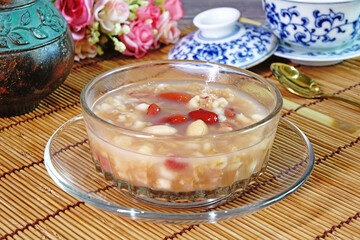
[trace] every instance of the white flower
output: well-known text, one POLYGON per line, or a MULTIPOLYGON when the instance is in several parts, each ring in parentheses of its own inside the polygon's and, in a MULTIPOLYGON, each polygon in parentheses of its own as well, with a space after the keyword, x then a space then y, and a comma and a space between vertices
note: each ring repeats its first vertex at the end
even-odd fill
POLYGON ((112 37, 113 43, 114 41, 115 50, 121 52, 125 51, 126 49, 126 47, 124 43, 120 41, 115 37, 112 37))
POLYGON ((91 45, 93 45, 99 42, 100 41, 99 38, 101 34, 100 35, 99 28, 99 22, 94 22, 91 27, 91 31, 90 36, 88 39, 88 40, 91 45))
POLYGON ((175 43, 179 39, 181 31, 177 28, 177 22, 173 21, 171 21, 170 17, 170 13, 166 10, 160 17, 157 23, 156 27, 158 31, 157 32, 154 41, 154 47, 157 48, 160 46, 160 43, 168 44, 171 43, 175 43))
POLYGON ((75 60, 78 61, 82 59, 89 58, 94 58, 98 53, 98 49, 96 45, 93 45, 89 43, 88 39, 84 38, 84 39, 77 41, 75 41, 75 60))
POLYGON ((97 1, 94 7, 94 16, 97 21, 99 21, 102 31, 106 33, 113 33, 117 24, 119 24, 123 23, 128 19, 129 15, 129 5, 125 2, 122 0, 100 0, 98 1, 97 1))
POLYGON ((130 27, 127 25, 123 25, 122 28, 122 33, 124 34, 128 34, 130 31, 130 27))

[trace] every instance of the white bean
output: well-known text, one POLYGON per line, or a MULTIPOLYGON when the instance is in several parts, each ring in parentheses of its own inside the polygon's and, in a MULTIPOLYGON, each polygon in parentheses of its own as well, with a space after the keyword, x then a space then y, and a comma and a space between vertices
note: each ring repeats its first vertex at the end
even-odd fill
POLYGON ((260 114, 253 114, 251 117, 253 120, 258 121, 262 120, 262 119, 265 117, 260 114))
POLYGON ((170 126, 166 125, 155 125, 153 126, 147 127, 143 129, 144 132, 152 134, 163 135, 175 135, 173 134, 177 133, 177 129, 174 128, 170 126))
POLYGON ((222 108, 226 107, 228 105, 228 101, 224 98, 223 97, 219 98, 215 100, 214 100, 212 104, 213 108, 221 107, 222 108))
POLYGON ((176 176, 176 174, 173 174, 175 173, 169 170, 164 166, 163 166, 159 168, 158 171, 159 175, 164 178, 168 180, 173 180, 176 176))
POLYGON ((100 105, 100 109, 103 111, 107 112, 111 111, 114 107, 110 104, 106 103, 104 103, 100 105))
POLYGON ((222 169, 226 167, 228 162, 228 159, 225 157, 220 157, 216 159, 215 159, 210 163, 210 167, 213 169, 222 169))
POLYGON ((214 108, 212 111, 218 115, 224 115, 225 110, 222 108, 216 107, 218 108, 214 108))
POLYGON ((187 104, 187 107, 190 109, 195 109, 199 107, 200 105, 200 96, 197 95, 192 98, 190 100, 187 104))
POLYGON ((122 122, 126 121, 126 116, 124 115, 118 115, 117 121, 122 122))
POLYGON ((145 103, 142 103, 138 104, 136 107, 135 105, 135 109, 142 112, 146 112, 149 107, 149 104, 145 103))
POLYGON ((203 149, 205 152, 209 152, 213 150, 213 148, 212 143, 208 142, 206 143, 204 143, 203 148, 203 149))
POLYGON ((139 153, 150 155, 153 154, 154 148, 154 146, 153 145, 148 143, 149 144, 145 144, 141 146, 138 150, 139 153))
POLYGON ((146 122, 138 120, 136 120, 133 125, 134 128, 136 129, 140 129, 146 126, 146 122))
POLYGON ((167 190, 171 188, 171 181, 170 181, 166 179, 160 179, 162 178, 158 179, 156 183, 158 188, 162 189, 166 189, 167 190))
POLYGON ((219 122, 225 122, 227 119, 225 115, 221 114, 219 114, 218 117, 219 122))
POLYGON ((155 88, 154 92, 156 93, 160 91, 162 91, 169 87, 169 84, 160 84, 155 88))
POLYGON ((240 122, 244 124, 248 124, 251 123, 251 120, 242 113, 238 114, 236 114, 236 119, 240 122))

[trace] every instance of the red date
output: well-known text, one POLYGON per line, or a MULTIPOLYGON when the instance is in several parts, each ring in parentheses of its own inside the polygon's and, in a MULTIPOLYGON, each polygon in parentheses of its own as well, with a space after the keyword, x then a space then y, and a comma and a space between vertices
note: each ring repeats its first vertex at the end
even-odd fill
POLYGON ((184 123, 188 121, 188 118, 186 116, 178 114, 173 114, 175 115, 171 115, 162 119, 162 122, 164 122, 172 124, 180 124, 184 123))
POLYGON ((150 105, 147 110, 147 115, 149 116, 153 116, 157 115, 160 111, 160 107, 157 105, 153 103, 153 104, 150 105))
POLYGON ((213 112, 205 110, 200 108, 200 109, 190 112, 189 112, 188 116, 193 120, 199 120, 199 119, 203 121, 208 124, 214 124, 218 122, 218 115, 213 112))
POLYGON ((166 93, 162 93, 158 94, 158 97, 168 100, 180 102, 188 102, 191 98, 191 96, 187 94, 183 93, 173 92, 164 92, 166 93))
POLYGON ((179 171, 185 169, 188 165, 188 164, 184 162, 179 162, 175 160, 177 159, 173 158, 169 158, 165 160, 164 165, 169 169, 175 171, 179 171))
POLYGON ((108 172, 111 172, 111 168, 109 160, 105 157, 99 152, 96 151, 95 153, 98 161, 99 161, 100 164, 102 168, 103 169, 108 172))

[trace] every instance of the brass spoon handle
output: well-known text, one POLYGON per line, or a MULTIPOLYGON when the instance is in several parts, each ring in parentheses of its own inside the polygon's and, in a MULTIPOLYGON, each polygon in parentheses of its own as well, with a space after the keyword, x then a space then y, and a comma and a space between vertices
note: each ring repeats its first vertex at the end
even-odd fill
POLYGON ((316 98, 330 98, 342 100, 356 105, 360 106, 360 102, 350 98, 337 95, 328 95, 324 94, 326 95, 322 95, 316 98))

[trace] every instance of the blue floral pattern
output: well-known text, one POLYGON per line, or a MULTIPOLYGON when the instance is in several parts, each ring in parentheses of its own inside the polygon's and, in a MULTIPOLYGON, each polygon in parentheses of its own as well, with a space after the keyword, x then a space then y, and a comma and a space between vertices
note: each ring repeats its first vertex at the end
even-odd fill
POLYGON ((339 56, 343 56, 347 54, 354 54, 359 53, 360 49, 360 45, 359 43, 355 43, 345 48, 336 50, 328 51, 305 51, 301 52, 286 46, 281 46, 276 50, 277 54, 291 54, 288 56, 295 55, 309 56, 316 57, 322 57, 322 56, 326 57, 339 56))
POLYGON ((207 39, 202 36, 200 31, 198 30, 189 34, 182 39, 173 47, 168 56, 169 59, 181 59, 207 61, 216 62, 235 66, 245 68, 264 60, 272 54, 277 49, 277 39, 271 32, 271 31, 254 25, 245 23, 239 23, 237 32, 236 32, 230 36, 220 39, 207 39))
POLYGON ((226 51, 225 45, 217 44, 209 44, 207 43, 202 46, 197 43, 196 45, 202 47, 197 47, 195 50, 195 54, 193 54, 193 58, 194 60, 213 61, 215 58, 217 62, 221 63, 226 64, 226 63, 228 59, 225 55, 226 51))
POLYGON ((356 37, 360 28, 360 16, 352 22, 348 20, 343 12, 336 12, 331 8, 326 12, 321 12, 315 9, 312 13, 313 20, 307 17, 302 17, 297 8, 297 6, 292 6, 288 8, 277 9, 276 4, 268 2, 264 0, 267 16, 266 16, 273 30, 281 39, 285 39, 289 42, 295 43, 302 46, 309 46, 313 44, 332 42, 336 40, 338 36, 342 34, 342 33, 351 32, 352 39, 356 37), (297 31, 293 36, 290 35, 289 31, 297 31), (311 20, 314 22, 314 26, 310 25, 311 20))

